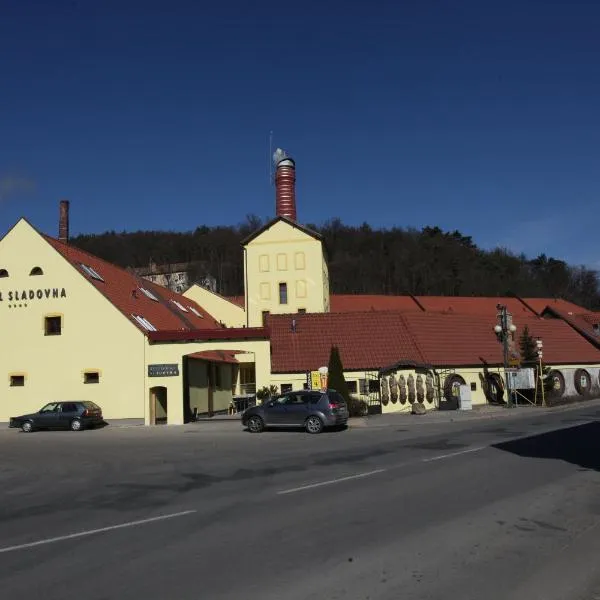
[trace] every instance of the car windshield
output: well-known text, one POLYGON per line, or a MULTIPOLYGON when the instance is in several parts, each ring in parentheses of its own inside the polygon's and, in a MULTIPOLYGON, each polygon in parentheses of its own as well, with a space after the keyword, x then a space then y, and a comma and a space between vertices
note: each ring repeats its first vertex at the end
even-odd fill
POLYGON ((55 412, 58 408, 58 403, 50 403, 46 405, 39 411, 40 413, 47 412, 55 412))

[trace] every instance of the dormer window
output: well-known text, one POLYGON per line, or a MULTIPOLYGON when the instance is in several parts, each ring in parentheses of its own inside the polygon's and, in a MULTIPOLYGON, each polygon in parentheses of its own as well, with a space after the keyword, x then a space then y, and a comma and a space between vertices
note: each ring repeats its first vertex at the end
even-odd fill
POLYGON ((133 318, 148 331, 157 331, 156 327, 144 317, 139 315, 132 315, 133 318))
POLYGON ((159 301, 157 297, 149 290, 145 288, 141 287, 139 289, 145 296, 154 301, 157 302, 159 301))
POLYGON ((80 265, 84 272, 93 279, 95 279, 99 281, 104 282, 104 280, 100 274, 99 274, 91 267, 88 265, 82 264, 80 265))
POLYGON ((7 270, 5 269, 0 269, 0 278, 4 278, 9 277, 9 274, 7 270))
POLYGON ((179 302, 175 300, 171 300, 171 302, 177 306, 182 312, 188 312, 188 310, 179 302))
POLYGON ((38 266, 34 267, 33 267, 30 272, 30 276, 35 276, 42 275, 44 274, 42 269, 38 266))

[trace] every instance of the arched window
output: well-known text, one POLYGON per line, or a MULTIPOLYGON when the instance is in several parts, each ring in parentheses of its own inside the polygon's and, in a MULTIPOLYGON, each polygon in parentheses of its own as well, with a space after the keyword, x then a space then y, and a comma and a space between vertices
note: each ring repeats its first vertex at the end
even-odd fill
POLYGON ((43 271, 39 266, 35 266, 37 267, 32 268, 30 272, 30 276, 43 275, 43 271))
POLYGON ((9 274, 7 270, 5 269, 0 269, 0 278, 7 277, 9 276, 9 274))

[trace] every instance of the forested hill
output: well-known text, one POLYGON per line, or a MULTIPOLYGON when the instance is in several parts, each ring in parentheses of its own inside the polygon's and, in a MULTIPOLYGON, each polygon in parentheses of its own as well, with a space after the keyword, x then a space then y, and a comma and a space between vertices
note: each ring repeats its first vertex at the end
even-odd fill
MULTIPOLYGON (((340 220, 336 219, 319 226, 309 223, 308 227, 323 234, 328 257, 332 293, 440 295, 483 295, 492 296, 513 295, 539 297, 562 297, 591 309, 600 309, 600 298, 597 273, 587 268, 568 265, 563 261, 542 255, 532 259, 501 249, 486 251, 479 249, 470 238, 457 231, 445 232, 436 227, 427 227, 421 230, 395 228, 385 230, 373 229, 366 224, 358 227, 344 225, 340 220)), ((129 233, 108 232, 98 235, 82 235, 72 238, 71 243, 113 263, 126 267, 146 267, 152 261, 158 264, 192 262, 198 276, 209 274, 217 279, 219 292, 224 295, 243 295, 243 272, 241 240, 261 225, 260 219, 250 215, 244 223, 237 226, 200 227, 188 232, 141 231, 129 233)))

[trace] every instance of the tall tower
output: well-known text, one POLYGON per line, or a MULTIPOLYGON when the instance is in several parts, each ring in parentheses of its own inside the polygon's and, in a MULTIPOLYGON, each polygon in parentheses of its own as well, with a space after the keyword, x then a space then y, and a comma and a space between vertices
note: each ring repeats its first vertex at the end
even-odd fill
POLYGON ((273 160, 276 170, 275 174, 276 196, 276 217, 283 216, 295 222, 297 218, 295 190, 296 175, 295 170, 295 161, 283 150, 278 147, 273 156, 273 160))

